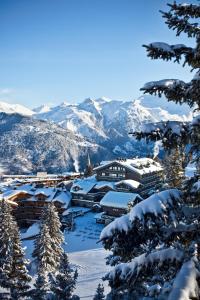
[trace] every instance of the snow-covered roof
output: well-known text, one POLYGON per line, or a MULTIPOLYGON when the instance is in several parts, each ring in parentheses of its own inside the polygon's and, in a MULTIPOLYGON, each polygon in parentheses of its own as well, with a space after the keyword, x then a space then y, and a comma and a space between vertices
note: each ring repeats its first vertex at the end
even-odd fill
POLYGON ((24 184, 19 186, 18 185, 17 190, 22 190, 33 193, 34 189, 34 186, 31 184, 24 184))
POLYGON ((78 213, 78 212, 82 213, 86 213, 90 211, 92 209, 84 207, 72 206, 74 207, 69 207, 68 209, 64 211, 62 215, 65 216, 71 213, 78 213))
MULTIPOLYGON (((13 206, 18 206, 18 203, 15 202, 11 200, 7 199, 5 199, 6 203, 8 203, 13 206)), ((0 195, 0 201, 4 200, 3 199, 0 195)))
POLYGON ((116 183, 115 182, 115 186, 117 186, 121 184, 124 184, 134 189, 137 189, 140 185, 141 183, 137 181, 130 179, 126 179, 128 180, 123 180, 116 183))
POLYGON ((52 202, 56 202, 57 201, 65 205, 65 206, 67 209, 69 205, 72 197, 71 198, 71 193, 67 192, 60 192, 54 197, 56 198, 53 198, 52 202))
POLYGON ((101 189, 107 187, 112 188, 114 191, 115 187, 115 186, 113 182, 105 181, 98 181, 96 185, 95 184, 95 189, 101 189))
POLYGON ((6 193, 1 194, 1 197, 7 200, 19 194, 23 193, 29 195, 33 195, 33 192, 28 191, 24 190, 10 190, 8 191, 4 192, 6 193))
MULTIPOLYGON (((27 199, 30 201, 38 201, 38 195, 42 195, 41 194, 46 196, 45 201, 48 202, 60 202, 63 206, 63 207, 67 209, 70 203, 71 199, 71 193, 68 191, 62 191, 57 188, 51 187, 37 188, 33 188, 33 186, 29 184, 25 184, 25 185, 19 187, 15 190, 9 190, 2 194, 0 194, 0 200, 4 198, 7 202, 8 201, 14 196, 23 193, 31 196, 27 199)), ((15 204, 15 203, 11 201, 10 200, 11 204, 15 204)))
POLYGON ((163 170, 162 166, 157 162, 150 158, 137 158, 133 159, 127 159, 121 160, 123 159, 111 161, 103 161, 98 167, 94 168, 95 171, 103 168, 113 164, 113 163, 117 163, 119 165, 137 173, 141 175, 148 173, 156 172, 161 171, 163 170))
POLYGON ((34 198, 36 197, 37 199, 37 196, 42 194, 42 195, 46 196, 46 201, 50 202, 51 201, 52 201, 58 192, 58 190, 56 188, 52 187, 43 187, 45 188, 40 188, 36 189, 35 193, 34 194, 34 198))
POLYGON ((109 191, 102 199, 100 202, 101 207, 102 206, 113 207, 118 208, 127 209, 129 203, 134 202, 137 196, 138 197, 141 199, 143 199, 136 193, 129 193, 119 192, 109 191))
POLYGON ((72 193, 76 193, 87 194, 95 185, 97 183, 95 177, 89 177, 91 178, 83 179, 79 179, 75 180, 71 188, 70 192, 72 193))
POLYGON ((94 215, 95 220, 96 219, 101 219, 101 218, 105 213, 106 212, 101 212, 94 215))
POLYGON ((35 196, 42 194, 46 196, 47 197, 52 196, 52 194, 55 194, 56 190, 55 188, 50 187, 46 187, 44 188, 38 188, 35 192, 35 196))

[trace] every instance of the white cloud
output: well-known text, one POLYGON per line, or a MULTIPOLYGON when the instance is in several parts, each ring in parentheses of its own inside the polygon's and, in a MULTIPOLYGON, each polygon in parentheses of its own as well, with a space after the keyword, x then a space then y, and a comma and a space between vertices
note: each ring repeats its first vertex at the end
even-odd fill
POLYGON ((13 89, 7 88, 0 88, 0 96, 9 96, 13 93, 13 89))

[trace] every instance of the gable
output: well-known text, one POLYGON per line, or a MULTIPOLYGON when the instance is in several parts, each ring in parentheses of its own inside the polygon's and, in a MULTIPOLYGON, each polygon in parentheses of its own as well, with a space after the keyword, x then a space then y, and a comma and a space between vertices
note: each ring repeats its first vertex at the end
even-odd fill
POLYGON ((124 166, 123 166, 119 163, 116 161, 112 161, 114 162, 111 162, 105 165, 100 166, 94 169, 94 170, 99 171, 108 170, 108 171, 112 170, 113 171, 123 171, 128 170, 128 168, 124 166))

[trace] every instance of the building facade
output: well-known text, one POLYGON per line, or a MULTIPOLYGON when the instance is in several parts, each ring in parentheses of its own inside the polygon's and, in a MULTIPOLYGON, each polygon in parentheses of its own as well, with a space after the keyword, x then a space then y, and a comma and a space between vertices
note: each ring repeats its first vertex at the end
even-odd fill
POLYGON ((116 182, 116 189, 120 191, 129 192, 136 192, 140 194, 144 197, 148 197, 152 193, 157 190, 162 186, 163 180, 163 169, 161 165, 157 162, 152 159, 148 158, 137 158, 135 159, 122 159, 113 161, 103 162, 97 167, 94 170, 96 174, 96 179, 99 181, 112 181, 116 182))

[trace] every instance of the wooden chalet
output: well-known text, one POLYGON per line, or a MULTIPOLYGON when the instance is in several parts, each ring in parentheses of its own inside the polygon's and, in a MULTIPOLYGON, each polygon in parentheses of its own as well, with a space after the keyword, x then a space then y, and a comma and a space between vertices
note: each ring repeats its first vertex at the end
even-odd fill
POLYGON ((47 188, 35 189, 35 188, 27 190, 21 190, 19 189, 10 191, 2 195, 3 198, 13 204, 13 212, 19 225, 27 225, 31 224, 40 219, 43 210, 50 202, 54 202, 56 208, 60 216, 65 210, 69 206, 71 199, 71 195, 69 192, 60 190, 59 189, 46 187, 47 188))
MULTIPOLYGON (((100 217, 102 221, 104 220, 104 222, 100 222, 103 223, 108 223, 114 219, 116 217, 123 216, 121 215, 126 214, 131 207, 136 204, 143 200, 143 199, 139 194, 133 193, 110 191, 104 196, 100 202, 100 204, 103 210, 103 214, 99 214, 100 217)), ((97 223, 101 221, 97 219, 97 223)))
POLYGON ((116 182, 116 190, 127 192, 132 191, 140 193, 144 197, 148 197, 151 192, 155 191, 160 188, 163 182, 163 169, 161 165, 157 162, 152 159, 148 158, 138 158, 134 159, 121 159, 113 161, 103 162, 99 166, 94 169, 96 176, 97 181, 105 181, 116 182))
POLYGON ((85 207, 92 208, 97 204, 99 204, 100 201, 103 197, 108 191, 114 190, 114 186, 112 183, 106 182, 98 182, 93 178, 86 178, 88 179, 84 179, 76 180, 70 190, 72 197, 72 205, 85 207))

